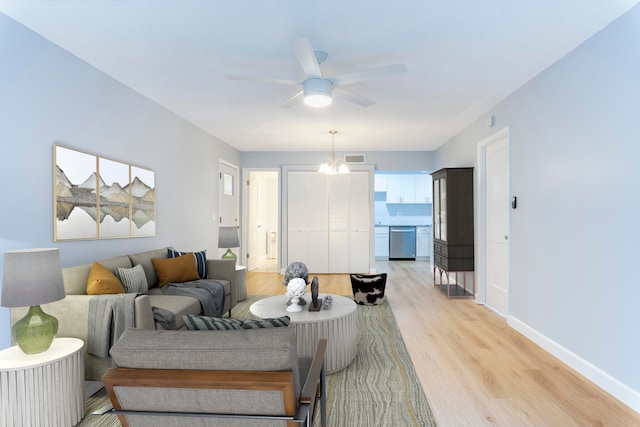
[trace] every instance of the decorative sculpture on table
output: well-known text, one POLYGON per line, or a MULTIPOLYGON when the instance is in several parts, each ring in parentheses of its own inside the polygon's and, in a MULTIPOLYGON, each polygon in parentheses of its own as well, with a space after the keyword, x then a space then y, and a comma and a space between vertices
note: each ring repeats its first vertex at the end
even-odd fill
POLYGON ((309 307, 309 311, 313 312, 321 310, 322 306, 322 302, 323 300, 318 298, 319 287, 318 278, 317 276, 314 276, 313 281, 312 279, 311 286, 312 302, 309 307))
MULTIPOLYGON (((286 267, 284 275, 284 286, 287 286, 290 280, 294 278, 300 278, 304 280, 305 284, 309 284, 308 277, 308 270, 305 264, 301 262, 292 262, 286 267)), ((306 301, 304 298, 300 298, 299 305, 306 306, 306 301)), ((290 304, 290 300, 289 302, 286 304, 290 304)))
POLYGON ((300 299, 306 292, 306 282, 301 278, 293 278, 288 282, 286 295, 290 298, 290 304, 285 311, 292 312, 299 312, 303 310, 300 304, 299 306, 300 299))

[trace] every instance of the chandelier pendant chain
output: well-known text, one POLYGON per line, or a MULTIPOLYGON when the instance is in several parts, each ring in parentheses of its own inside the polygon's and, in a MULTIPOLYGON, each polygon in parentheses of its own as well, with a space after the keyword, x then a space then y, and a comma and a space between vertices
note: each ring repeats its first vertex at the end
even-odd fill
POLYGON ((332 136, 332 160, 331 158, 332 164, 332 168, 336 169, 335 154, 335 134, 338 132, 335 130, 331 130, 330 133, 332 136))

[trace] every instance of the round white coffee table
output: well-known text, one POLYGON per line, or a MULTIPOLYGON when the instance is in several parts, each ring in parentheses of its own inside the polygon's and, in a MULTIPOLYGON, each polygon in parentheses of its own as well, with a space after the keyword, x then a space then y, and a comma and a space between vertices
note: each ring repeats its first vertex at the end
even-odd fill
MULTIPOLYGON (((311 299, 311 295, 305 295, 307 303, 301 312, 286 312, 288 298, 285 294, 262 299, 254 303, 250 307, 251 314, 258 318, 272 318, 286 315, 290 316, 290 321, 296 328, 298 354, 302 356, 312 356, 320 338, 326 338, 328 342, 325 357, 325 369, 327 374, 331 374, 347 367, 355 358, 357 351, 356 305, 354 301, 342 296, 332 295, 333 302, 330 309, 323 309, 317 312, 308 311, 311 299)), ((318 298, 324 298, 323 294, 318 298)))

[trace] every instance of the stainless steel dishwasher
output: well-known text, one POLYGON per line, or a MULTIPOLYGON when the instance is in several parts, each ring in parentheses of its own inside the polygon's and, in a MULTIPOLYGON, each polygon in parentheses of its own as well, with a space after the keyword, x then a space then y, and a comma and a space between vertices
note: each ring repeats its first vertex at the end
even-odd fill
POLYGON ((416 256, 416 226, 391 226, 389 229, 390 236, 389 237, 390 252, 389 257, 390 260, 415 260, 416 256))

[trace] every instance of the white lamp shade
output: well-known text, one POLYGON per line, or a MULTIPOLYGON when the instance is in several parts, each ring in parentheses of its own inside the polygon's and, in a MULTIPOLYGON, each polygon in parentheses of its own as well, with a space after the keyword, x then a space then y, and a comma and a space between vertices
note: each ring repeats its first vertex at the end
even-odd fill
POLYGON ((240 246, 238 232, 238 228, 234 226, 225 226, 219 228, 218 248, 236 248, 240 246))
POLYGON ((59 249, 55 248, 48 249, 33 249, 9 251, 5 252, 4 257, 1 305, 7 307, 19 307, 40 305, 60 300, 65 297, 65 292, 59 253, 59 249))

